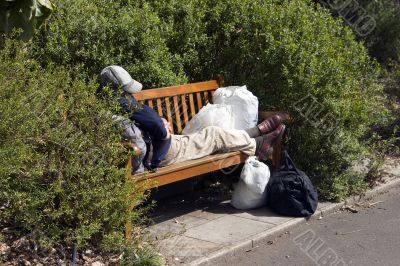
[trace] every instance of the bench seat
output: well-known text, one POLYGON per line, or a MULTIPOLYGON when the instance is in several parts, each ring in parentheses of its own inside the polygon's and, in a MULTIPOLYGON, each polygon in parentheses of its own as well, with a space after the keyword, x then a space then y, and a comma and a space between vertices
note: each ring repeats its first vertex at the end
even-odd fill
POLYGON ((239 164, 245 161, 248 156, 238 151, 226 153, 211 155, 198 159, 191 160, 167 166, 161 167, 158 171, 154 173, 146 172, 142 174, 137 174, 131 177, 137 182, 142 182, 147 180, 151 181, 147 187, 153 188, 154 187, 161 186, 189 178, 231 166, 239 164))

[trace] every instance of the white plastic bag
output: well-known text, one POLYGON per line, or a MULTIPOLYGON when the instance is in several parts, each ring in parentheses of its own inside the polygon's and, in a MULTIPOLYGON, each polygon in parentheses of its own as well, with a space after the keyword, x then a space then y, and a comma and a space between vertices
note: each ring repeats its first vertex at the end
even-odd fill
POLYGON ((269 167, 265 164, 257 160, 256 156, 250 156, 246 161, 241 173, 240 180, 235 189, 232 196, 231 203, 232 206, 238 209, 251 209, 255 208, 260 207, 266 203, 266 187, 270 177, 270 172, 269 167))
POLYGON ((217 126, 226 129, 233 129, 234 122, 233 119, 233 115, 232 106, 227 105, 223 104, 212 104, 208 103, 206 106, 202 107, 198 113, 190 120, 183 130, 181 134, 187 135, 192 134, 201 130, 208 126, 217 126))
POLYGON ((213 96, 213 104, 225 104, 233 106, 234 125, 234 129, 244 129, 253 127, 257 125, 258 119, 258 98, 249 91, 246 86, 232 86, 226 87, 218 88, 215 92, 213 96))

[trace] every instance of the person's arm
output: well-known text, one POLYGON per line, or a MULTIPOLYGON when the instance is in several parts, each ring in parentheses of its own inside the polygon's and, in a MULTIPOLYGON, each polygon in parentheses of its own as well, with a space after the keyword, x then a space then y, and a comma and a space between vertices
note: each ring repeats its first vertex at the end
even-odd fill
POLYGON ((130 118, 136 122, 142 130, 143 130, 149 133, 152 139, 161 140, 165 139, 169 136, 168 131, 164 125, 164 123, 162 120, 154 110, 146 105, 143 105, 139 108, 137 108, 137 102, 135 98, 131 95, 126 95, 120 97, 119 102, 121 106, 126 112, 130 114, 130 118))
POLYGON ((170 137, 172 132, 172 128, 170 124, 165 118, 161 117, 161 119, 167 132, 167 135, 165 139, 171 138, 170 137))
POLYGON ((122 145, 127 148, 133 152, 133 155, 137 156, 142 154, 142 153, 141 149, 134 143, 132 142, 128 142, 124 141, 126 142, 121 142, 122 145))

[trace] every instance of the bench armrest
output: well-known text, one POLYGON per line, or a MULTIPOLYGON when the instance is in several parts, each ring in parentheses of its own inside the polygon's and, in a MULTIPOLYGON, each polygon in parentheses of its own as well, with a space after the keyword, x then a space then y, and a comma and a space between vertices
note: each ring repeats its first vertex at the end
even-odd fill
POLYGON ((142 151, 141 150, 135 143, 131 142, 122 142, 121 144, 125 147, 133 151, 134 153, 134 155, 138 155, 142 154, 142 151))

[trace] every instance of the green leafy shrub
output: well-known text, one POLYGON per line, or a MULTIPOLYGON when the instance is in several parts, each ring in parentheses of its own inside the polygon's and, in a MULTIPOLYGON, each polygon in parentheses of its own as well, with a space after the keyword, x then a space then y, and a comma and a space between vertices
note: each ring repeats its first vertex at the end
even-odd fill
POLYGON ((400 99, 400 62, 392 62, 389 67, 385 72, 384 78, 386 79, 386 92, 394 97, 399 101, 400 99))
POLYGON ((368 14, 372 16, 376 21, 376 27, 371 33, 365 37, 365 43, 371 54, 374 57, 385 66, 389 65, 391 61, 400 61, 400 22, 399 18, 400 12, 400 3, 396 0, 387 0, 375 1, 370 0, 366 1, 362 1, 360 4, 364 7, 368 14))
POLYGON ((378 1, 374 0, 354 1, 337 1, 315 0, 313 1, 328 9, 334 17, 339 17, 343 24, 351 27, 354 31, 358 39, 364 41, 365 45, 368 49, 371 55, 379 61, 383 66, 387 66, 391 60, 399 60, 400 44, 400 22, 398 18, 400 11, 400 3, 396 0, 382 0, 378 1), (364 31, 359 29, 363 25, 366 27, 364 31))
POLYGON ((94 97, 98 85, 93 80, 88 82, 71 77, 79 68, 56 67, 50 64, 44 69, 34 60, 26 58, 26 54, 19 44, 12 43, 0 52, 0 207, 0 222, 21 229, 21 234, 32 233, 36 241, 43 244, 64 243, 74 243, 79 247, 88 243, 98 246, 109 236, 123 238, 124 223, 129 217, 139 219, 141 212, 140 208, 130 215, 126 211, 131 202, 127 199, 129 194, 134 193, 133 201, 143 199, 143 194, 138 192, 139 187, 126 180, 124 168, 128 157, 128 151, 120 145, 120 135, 114 126, 111 116, 113 106, 108 103, 102 102, 94 97))
POLYGON ((248 24, 243 26, 242 32, 233 43, 231 53, 233 53, 238 63, 230 66, 229 73, 236 79, 236 83, 246 83, 253 88, 261 99, 263 109, 288 110, 295 120, 289 130, 289 150, 318 186, 322 195, 332 199, 343 197, 357 190, 362 182, 362 176, 349 170, 354 162, 369 153, 368 148, 360 141, 370 125, 379 121, 385 114, 381 98, 381 87, 377 82, 379 67, 375 62, 369 59, 367 51, 361 44, 356 42, 350 30, 342 26, 338 20, 333 19, 321 9, 315 9, 304 1, 285 1, 280 5, 267 5, 262 8, 256 6, 246 15, 256 17, 248 24), (248 46, 245 51, 239 49, 248 46))
POLYGON ((385 69, 383 77, 383 81, 385 85, 385 92, 390 96, 400 99, 400 22, 399 18, 400 12, 400 3, 395 0, 385 0, 383 1, 365 1, 361 4, 365 7, 366 11, 376 19, 376 27, 372 33, 365 38, 366 45, 369 50, 371 55, 379 61, 385 69))
POLYGON ((43 63, 50 62, 61 65, 71 67, 81 64, 84 71, 81 76, 88 78, 98 75, 103 68, 108 65, 121 65, 136 79, 141 81, 145 87, 151 87, 183 83, 187 81, 182 71, 179 58, 174 56, 169 52, 163 37, 164 25, 155 13, 150 10, 146 4, 138 8, 123 1, 87 0, 69 0, 57 2, 57 7, 48 24, 37 37, 33 55, 43 63))
POLYGON ((209 79, 214 73, 223 73, 227 84, 236 85, 245 84, 260 98, 261 110, 282 110, 291 112, 293 122, 289 129, 289 150, 301 167, 310 175, 324 197, 335 199, 343 197, 364 187, 362 175, 350 170, 353 163, 372 152, 361 140, 371 125, 386 119, 387 115, 383 103, 382 86, 378 83, 379 65, 368 57, 368 52, 361 43, 357 42, 351 30, 343 26, 341 20, 332 18, 326 10, 308 1, 266 1, 262 2, 231 0, 216 2, 208 1, 163 1, 154 0, 147 1, 172 30, 168 37, 169 50, 181 56, 190 80, 200 80, 209 79))

